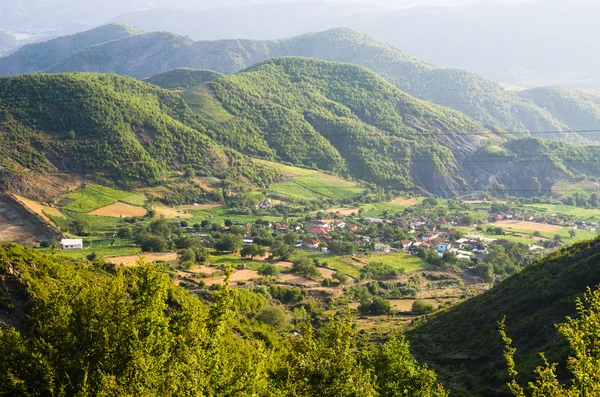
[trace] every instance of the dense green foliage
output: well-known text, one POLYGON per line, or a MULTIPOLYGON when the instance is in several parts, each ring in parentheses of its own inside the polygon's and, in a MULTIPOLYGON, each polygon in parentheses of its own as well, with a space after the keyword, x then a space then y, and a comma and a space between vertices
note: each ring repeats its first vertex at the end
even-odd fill
MULTIPOLYGON (((396 188, 412 187, 413 173, 412 158, 417 157, 424 165, 414 172, 430 172, 437 176, 429 179, 432 183, 439 182, 457 186, 460 182, 451 178, 457 174, 453 155, 464 153, 486 139, 484 127, 457 112, 417 100, 401 92, 375 74, 361 67, 299 58, 280 58, 262 63, 234 76, 227 76, 209 83, 214 95, 235 118, 214 127, 220 132, 214 138, 246 153, 258 155, 276 155, 278 159, 297 164, 303 164, 396 188), (458 131, 481 131, 483 135, 466 139, 458 131)), ((491 132, 487 139, 495 139, 491 132)))
POLYGON ((106 177, 122 183, 135 183, 154 184, 162 180, 169 171, 192 167, 201 175, 215 175, 232 181, 242 179, 265 183, 261 175, 271 178, 275 173, 251 164, 232 151, 221 147, 206 135, 206 127, 196 123, 193 129, 178 121, 189 109, 181 98, 165 90, 133 79, 110 75, 66 74, 62 75, 34 75, 0 79, 0 140, 2 151, 0 162, 6 172, 18 174, 27 169, 42 173, 56 170, 106 177))
POLYGON ((561 384, 557 372, 558 363, 551 364, 545 359, 545 355, 541 352, 541 356, 545 361, 544 366, 539 366, 535 371, 537 376, 535 381, 528 384, 528 393, 515 379, 518 374, 514 360, 514 354, 516 349, 511 346, 512 341, 506 333, 504 319, 500 324, 500 332, 506 345, 505 356, 511 381, 508 385, 512 393, 518 397, 525 397, 526 395, 537 396, 576 397, 581 396, 595 396, 600 394, 600 347, 598 341, 598 335, 600 335, 600 290, 587 290, 584 300, 577 299, 577 308, 578 318, 567 318, 567 322, 557 325, 558 331, 568 342, 571 350, 567 366, 573 378, 573 382, 569 384, 561 384))
POLYGON ((406 333, 416 357, 432 364, 456 395, 493 395, 500 390, 505 394, 509 391, 502 386, 509 381, 502 360, 503 344, 498 335, 496 323, 506 316, 506 332, 513 340, 516 348, 515 359, 519 373, 518 382, 528 380, 536 367, 542 364, 537 353, 545 351, 550 362, 565 362, 568 353, 565 343, 558 338, 553 324, 559 323, 567 316, 575 316, 575 300, 586 288, 600 283, 600 269, 597 264, 600 257, 600 240, 579 243, 559 250, 547 257, 534 263, 490 290, 428 320, 406 333))
POLYGON ((540 107, 545 109, 566 125, 575 130, 581 135, 592 140, 599 140, 600 136, 598 132, 600 128, 600 92, 581 90, 565 87, 540 87, 523 91, 519 93, 520 96, 530 100, 540 107))
POLYGON ((201 85, 202 84, 216 79, 223 75, 217 72, 202 70, 198 70, 187 68, 178 68, 159 74, 150 77, 144 80, 147 82, 161 87, 167 89, 185 89, 201 85))
MULTIPOLYGON (((242 289, 234 290, 224 287, 214 290, 206 302, 174 285, 159 266, 144 264, 134 268, 117 269, 112 265, 71 261, 54 255, 44 256, 13 244, 0 246, 0 396, 76 395, 86 396, 99 395, 132 396, 178 395, 295 396, 446 396, 433 371, 414 362, 405 339, 392 339, 378 346, 369 343, 357 344, 356 331, 349 317, 329 318, 324 327, 314 329, 304 308, 295 311, 294 324, 284 306, 268 302, 264 294, 242 289), (301 332, 298 336, 286 336, 292 324, 301 332)), ((302 297, 291 290, 272 291, 280 299, 295 302, 302 297)))

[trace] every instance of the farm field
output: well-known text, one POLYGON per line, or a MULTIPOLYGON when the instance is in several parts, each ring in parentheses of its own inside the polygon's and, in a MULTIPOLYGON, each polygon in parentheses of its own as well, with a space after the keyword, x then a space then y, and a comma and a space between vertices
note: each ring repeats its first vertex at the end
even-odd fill
POLYGON ((540 204, 528 204, 523 206, 532 210, 542 212, 548 214, 559 214, 571 216, 575 217, 580 220, 584 220, 594 222, 600 222, 600 209, 593 209, 581 208, 572 206, 564 205, 540 204))
POLYGON ((68 195, 66 200, 68 201, 63 207, 63 209, 85 213, 88 213, 115 203, 120 202, 136 206, 143 206, 145 202, 146 198, 138 194, 122 191, 98 185, 89 184, 85 187, 68 195))
POLYGON ((375 254, 367 256, 365 259, 369 264, 376 263, 382 263, 393 267, 396 269, 404 269, 404 273, 411 273, 415 271, 429 269, 433 266, 417 257, 402 253, 393 253, 391 254, 375 254))
POLYGON ((269 188, 272 192, 295 199, 314 200, 329 198, 350 199, 360 194, 364 191, 357 183, 348 181, 322 172, 284 165, 262 160, 254 160, 257 162, 271 168, 278 170, 288 180, 271 184, 269 188))
POLYGON ((146 209, 121 202, 119 202, 100 208, 89 213, 90 215, 94 215, 112 217, 141 217, 147 214, 146 209))
POLYGON ((140 260, 148 262, 162 261, 171 263, 175 263, 177 260, 177 253, 139 253, 141 254, 127 256, 111 257, 105 258, 105 261, 117 264, 122 264, 125 266, 136 266, 140 260))
POLYGON ((61 212, 57 209, 26 198, 18 195, 13 195, 16 199, 30 210, 49 222, 52 222, 48 215, 57 216, 62 216, 61 212))
POLYGON ((160 205, 154 205, 152 208, 156 213, 158 217, 163 217, 166 219, 173 219, 180 218, 185 219, 194 218, 194 214, 178 212, 179 210, 175 208, 167 207, 160 205))
POLYGON ((417 205, 421 203, 422 202, 415 198, 396 197, 389 202, 390 204, 397 205, 405 207, 413 206, 417 205))
POLYGON ((495 226, 505 228, 509 228, 517 230, 524 230, 546 232, 550 233, 554 232, 555 233, 564 228, 561 226, 547 224, 543 224, 534 222, 521 221, 513 220, 507 220, 503 221, 494 222, 491 226, 495 226))

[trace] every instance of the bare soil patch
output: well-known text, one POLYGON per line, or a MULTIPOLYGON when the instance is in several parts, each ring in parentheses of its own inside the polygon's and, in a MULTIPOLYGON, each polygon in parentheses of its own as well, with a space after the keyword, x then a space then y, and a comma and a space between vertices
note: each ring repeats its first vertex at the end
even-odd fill
POLYGON ((506 228, 511 228, 527 230, 545 232, 555 232, 560 230, 563 228, 560 226, 552 225, 533 222, 522 221, 510 220, 505 221, 501 221, 493 223, 493 225, 506 228))
POLYGON ((327 212, 334 213, 338 213, 341 215, 350 215, 358 213, 359 208, 335 208, 327 210, 327 212))
POLYGON ((142 254, 134 255, 117 257, 107 258, 104 261, 117 264, 122 264, 125 266, 137 266, 138 261, 142 259, 148 262, 163 261, 168 262, 172 264, 176 263, 177 259, 177 253, 140 253, 142 254))
POLYGON ((332 278, 336 271, 331 269, 318 267, 318 270, 324 278, 332 278))
POLYGON ((283 274, 280 274, 277 281, 295 285, 300 285, 306 287, 318 287, 321 283, 299 276, 292 274, 287 273, 283 274))
POLYGON ((404 206, 414 206, 420 204, 416 199, 410 198, 400 197, 396 197, 389 202, 392 204, 404 206))
POLYGON ((13 195, 17 200, 30 210, 35 213, 48 222, 52 223, 46 214, 48 214, 59 217, 65 216, 57 209, 26 198, 18 195, 13 195))
POLYGON ((140 217, 146 215, 146 209, 121 202, 119 202, 106 206, 90 212, 90 214, 95 215, 111 217, 133 217, 135 216, 140 217))
POLYGON ((194 216, 188 213, 184 213, 184 210, 156 205, 152 207, 156 212, 159 217, 162 216, 167 219, 184 218, 191 218, 194 216))

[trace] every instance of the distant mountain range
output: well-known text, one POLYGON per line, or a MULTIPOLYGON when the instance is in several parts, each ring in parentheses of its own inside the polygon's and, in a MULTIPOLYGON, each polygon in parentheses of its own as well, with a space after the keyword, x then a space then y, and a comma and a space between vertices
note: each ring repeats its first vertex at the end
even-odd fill
POLYGON ((338 27, 345 27, 366 33, 429 62, 465 69, 479 73, 496 81, 523 86, 562 84, 600 89, 600 73, 597 68, 600 55, 594 50, 596 37, 600 34, 596 22, 600 17, 600 7, 597 2, 585 1, 540 0, 517 2, 484 1, 459 7, 437 7, 425 6, 399 10, 371 8, 367 9, 354 9, 350 6, 328 8, 327 3, 288 3, 277 5, 249 5, 245 7, 223 8, 200 12, 195 12, 167 9, 155 9, 128 13, 111 20, 120 23, 131 24, 148 31, 168 31, 189 36, 196 40, 235 39, 239 38, 272 39, 291 36, 338 27))
POLYGON ((109 25, 93 30, 25 47, 11 55, 0 59, 0 75, 8 76, 42 71, 54 73, 82 71, 120 74, 144 78, 176 68, 190 68, 216 71, 225 74, 234 73, 266 59, 282 56, 301 56, 362 65, 378 73, 400 89, 416 97, 459 110, 491 128, 499 128, 518 134, 527 131, 565 131, 571 128, 569 124, 558 119, 546 110, 482 77, 464 70, 443 68, 428 64, 371 37, 343 28, 288 39, 260 41, 246 40, 193 41, 186 37, 164 32, 141 33, 135 29, 121 25, 109 25))

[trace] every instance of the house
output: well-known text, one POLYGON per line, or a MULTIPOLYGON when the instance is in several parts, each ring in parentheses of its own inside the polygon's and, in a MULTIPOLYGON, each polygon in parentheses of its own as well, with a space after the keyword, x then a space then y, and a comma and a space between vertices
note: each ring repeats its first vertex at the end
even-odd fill
POLYGON ((323 221, 316 221, 311 224, 311 227, 318 227, 326 229, 330 229, 331 227, 330 223, 323 221))
POLYGON ((244 238, 243 240, 243 244, 244 246, 249 245, 254 243, 253 238, 244 238))
POLYGON ((401 243, 400 244, 401 248, 405 249, 409 249, 412 245, 413 244, 412 240, 403 240, 399 242, 401 243))
POLYGON ((437 248, 437 252, 442 254, 449 250, 451 246, 448 244, 438 244, 437 248))
POLYGON ((59 247, 63 250, 79 250, 83 249, 83 240, 81 239, 62 239, 59 244, 59 247))
POLYGON ((347 224, 343 221, 334 221, 332 225, 332 226, 334 229, 339 228, 344 228, 346 225, 347 224))
POLYGON ((260 204, 258 206, 259 209, 263 209, 264 210, 270 208, 272 205, 272 201, 269 199, 260 204))
POLYGON ((324 235, 328 233, 330 231, 326 228, 320 227, 315 226, 317 227, 311 227, 311 228, 307 230, 307 234, 322 235, 324 235))
POLYGON ((501 221, 504 219, 503 215, 499 214, 490 214, 487 219, 491 223, 499 221, 501 221))
POLYGON ((423 241, 428 242, 429 242, 438 238, 439 236, 439 234, 435 233, 429 233, 426 235, 422 237, 423 241))
POLYGON ((303 245, 311 249, 318 249, 320 242, 318 239, 306 239, 303 241, 303 245))
POLYGON ((388 245, 387 245, 380 243, 376 243, 374 246, 374 252, 385 253, 390 253, 391 249, 392 248, 388 245))

